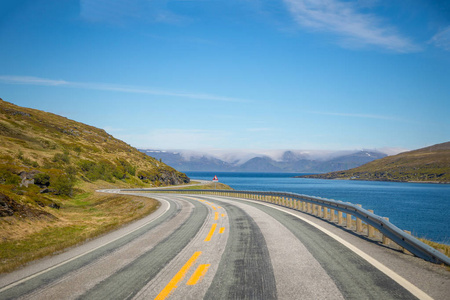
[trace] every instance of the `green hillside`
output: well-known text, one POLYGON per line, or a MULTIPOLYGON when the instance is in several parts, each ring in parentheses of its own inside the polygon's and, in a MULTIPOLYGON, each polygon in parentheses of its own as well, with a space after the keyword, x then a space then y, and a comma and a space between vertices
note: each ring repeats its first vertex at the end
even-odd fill
MULTIPOLYGON (((189 181, 187 176, 160 162, 140 152, 136 149, 110 135, 103 130, 87 125, 53 114, 33 109, 20 107, 4 101, 0 99, 0 160, 4 182, 5 171, 24 177, 21 173, 26 173, 27 179, 33 179, 36 174, 44 172, 50 175, 53 179, 59 175, 72 175, 77 179, 92 182, 100 179, 110 182, 114 182, 118 180, 135 184, 164 185, 185 183, 189 181)), ((17 177, 7 179, 7 181, 16 181, 17 177)))
POLYGON ((189 182, 189 178, 184 174, 140 152, 136 149, 110 135, 103 130, 87 125, 53 114, 33 109, 16 106, 0 99, 0 191, 12 195, 29 195, 28 199, 20 199, 32 205, 37 204, 42 207, 42 203, 48 204, 45 196, 66 196, 70 197, 83 192, 82 186, 85 183, 100 187, 104 182, 125 186, 154 186, 180 184, 189 182))
POLYGON ((159 206, 158 202, 152 199, 125 195, 95 193, 100 188, 117 188, 150 187, 188 183, 190 179, 185 175, 147 155, 108 134, 103 130, 53 114, 33 109, 16 106, 0 99, 0 273, 12 270, 27 262, 47 255, 91 238, 149 214, 159 206))
POLYGON ((450 183, 450 142, 446 142, 417 150, 406 152, 376 160, 359 167, 345 171, 341 171, 322 174, 303 176, 309 178, 338 179, 370 180, 389 181, 412 182, 427 182, 450 183))

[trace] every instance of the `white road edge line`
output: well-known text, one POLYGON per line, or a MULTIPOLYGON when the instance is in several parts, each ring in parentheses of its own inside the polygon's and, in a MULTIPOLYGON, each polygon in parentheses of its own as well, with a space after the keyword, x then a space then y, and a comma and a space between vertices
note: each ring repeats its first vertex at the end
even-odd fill
POLYGON ((385 274, 410 292, 419 299, 428 300, 433 300, 433 298, 411 283, 378 261, 372 257, 351 244, 338 236, 324 228, 300 216, 293 213, 288 210, 278 207, 262 202, 240 198, 250 202, 267 206, 289 214, 296 217, 320 230, 334 239, 345 246, 368 262, 376 268, 385 274))
POLYGON ((124 234, 110 241, 90 250, 78 255, 73 257, 58 264, 53 266, 31 275, 17 281, 9 284, 0 289, 0 293, 5 291, 22 283, 41 275, 47 272, 57 268, 65 264, 77 259, 98 249, 114 242, 144 227, 153 222, 165 214, 169 210, 170 206, 170 202, 163 199, 160 200, 167 202, 168 205, 165 211, 159 216, 151 221, 147 222, 131 231, 124 234))

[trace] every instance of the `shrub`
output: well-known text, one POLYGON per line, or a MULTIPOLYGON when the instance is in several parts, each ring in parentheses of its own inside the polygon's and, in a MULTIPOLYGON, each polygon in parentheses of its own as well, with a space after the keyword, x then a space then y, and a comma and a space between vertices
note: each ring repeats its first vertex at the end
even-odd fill
POLYGON ((119 164, 123 167, 124 172, 125 172, 133 176, 137 175, 136 174, 136 168, 127 161, 123 159, 118 159, 119 164))
POLYGON ((113 173, 116 167, 107 161, 101 161, 97 163, 87 160, 81 160, 78 164, 82 172, 89 180, 93 181, 101 179, 107 181, 113 181, 113 173))
POLYGON ((67 164, 71 162, 70 161, 69 153, 66 149, 63 153, 56 153, 53 158, 52 161, 56 163, 60 163, 59 162, 67 164))
POLYGON ((73 182, 69 177, 64 175, 61 175, 57 177, 56 178, 52 184, 52 186, 55 190, 55 194, 58 195, 72 196, 74 183, 73 182))
POLYGON ((34 184, 39 186, 42 187, 48 187, 50 184, 50 177, 48 174, 44 173, 39 173, 34 176, 34 184))
POLYGON ((0 184, 6 184, 19 185, 21 182, 21 177, 5 169, 1 169, 0 172, 0 184))

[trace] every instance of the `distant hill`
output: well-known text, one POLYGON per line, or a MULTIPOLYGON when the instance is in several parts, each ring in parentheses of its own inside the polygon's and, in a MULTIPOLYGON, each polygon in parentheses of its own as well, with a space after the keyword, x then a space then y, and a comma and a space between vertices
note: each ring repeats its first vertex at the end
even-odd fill
MULTIPOLYGON (((56 196, 60 195, 71 196, 80 190, 79 183, 85 183, 96 184, 96 182, 120 183, 130 186, 152 186, 178 184, 190 181, 188 177, 163 163, 140 152, 136 149, 110 135, 103 130, 50 113, 14 105, 0 99, 0 193, 7 194, 12 197, 32 204, 36 202, 43 203, 50 201, 46 195, 56 196)), ((7 205, 0 200, 0 217, 2 207, 7 205)))
POLYGON ((450 142, 439 144, 412 151, 401 153, 397 155, 387 157, 370 162, 359 167, 344 171, 334 172, 323 174, 304 176, 302 177, 330 179, 345 179, 368 180, 391 181, 414 182, 429 182, 450 183, 450 142))
POLYGON ((353 168, 386 156, 386 154, 373 151, 359 151, 343 155, 335 155, 328 159, 314 159, 305 154, 300 154, 293 151, 284 151, 277 160, 266 155, 255 155, 243 161, 237 160, 229 161, 225 161, 211 155, 204 154, 190 155, 181 151, 168 151, 141 149, 140 151, 160 160, 177 169, 183 171, 192 171, 253 172, 285 172, 312 173, 327 172, 353 168))

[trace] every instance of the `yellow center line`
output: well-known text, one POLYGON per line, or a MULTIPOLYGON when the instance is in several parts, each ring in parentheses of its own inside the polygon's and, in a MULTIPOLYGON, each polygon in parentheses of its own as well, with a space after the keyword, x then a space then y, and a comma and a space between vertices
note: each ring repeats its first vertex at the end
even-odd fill
POLYGON ((210 264, 202 264, 201 266, 200 264, 193 274, 186 284, 189 285, 194 285, 198 283, 204 276, 208 270, 210 266, 210 264))
POLYGON ((172 279, 166 286, 158 295, 155 299, 156 300, 162 300, 167 298, 173 290, 177 288, 177 284, 183 279, 188 271, 197 259, 201 254, 202 252, 200 251, 196 251, 192 256, 186 263, 172 279))
POLYGON ((211 228, 210 231, 204 241, 206 242, 211 240, 212 237, 217 226, 217 223, 213 223, 211 228))
POLYGON ((221 227, 219 230, 219 234, 222 234, 224 232, 225 228, 226 227, 221 227))
POLYGON ((225 214, 221 214, 222 217, 225 217, 225 214))
POLYGON ((219 218, 219 213, 217 212, 215 212, 215 216, 214 220, 218 220, 219 218))
POLYGON ((214 206, 210 206, 214 209, 212 210, 216 210, 216 207, 214 206))

